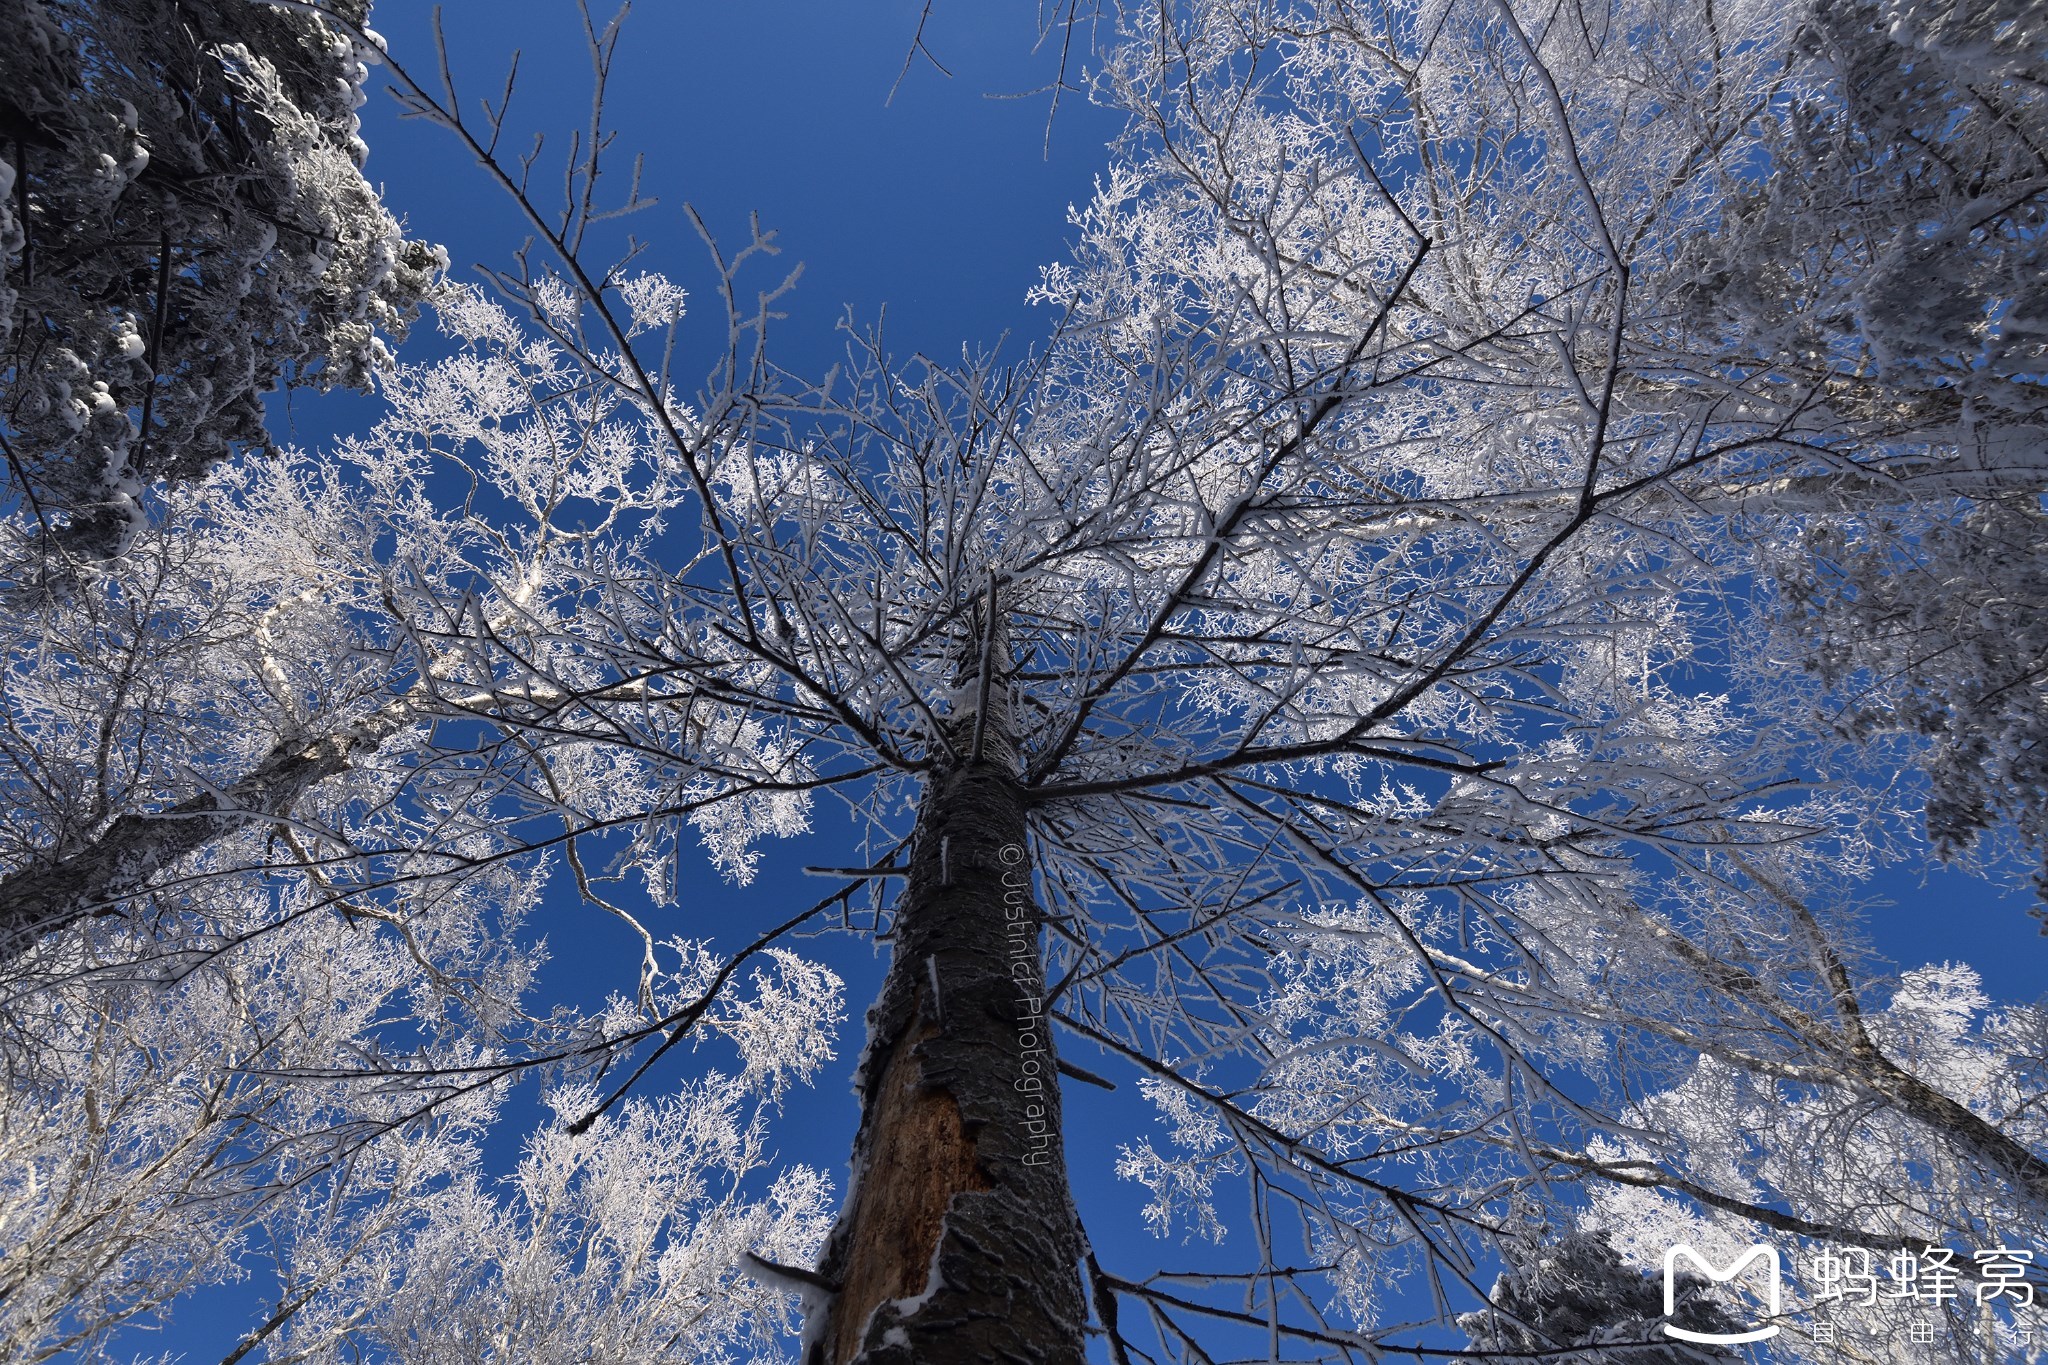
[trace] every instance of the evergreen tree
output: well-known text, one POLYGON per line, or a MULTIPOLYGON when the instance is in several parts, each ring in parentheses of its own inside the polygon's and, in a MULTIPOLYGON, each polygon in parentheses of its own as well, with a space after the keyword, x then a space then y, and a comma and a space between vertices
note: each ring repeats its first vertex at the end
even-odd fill
POLYGON ((1701 1294, 1707 1283, 1695 1274, 1685 1279, 1677 1295, 1675 1312, 1666 1316, 1661 1279, 1628 1267, 1600 1232, 1573 1232, 1550 1242, 1510 1241, 1502 1246, 1509 1263, 1489 1294, 1491 1309, 1460 1315, 1459 1322, 1476 1350, 1525 1354, 1584 1347, 1566 1358, 1585 1365, 1694 1365, 1737 1358, 1731 1350, 1677 1341, 1660 1331, 1664 1320, 1699 1333, 1733 1333, 1743 1330, 1715 1301, 1701 1294))
POLYGON ((368 4, 346 0, 332 14, 240 0, 5 0, 0 7, 0 441, 5 445, 7 490, 47 535, 43 547, 92 558, 115 552, 132 532, 146 484, 197 477, 233 451, 267 447, 262 398, 281 384, 363 387, 385 363, 442 263, 435 249, 407 240, 360 170, 366 154, 354 113, 377 48, 361 37, 368 4))

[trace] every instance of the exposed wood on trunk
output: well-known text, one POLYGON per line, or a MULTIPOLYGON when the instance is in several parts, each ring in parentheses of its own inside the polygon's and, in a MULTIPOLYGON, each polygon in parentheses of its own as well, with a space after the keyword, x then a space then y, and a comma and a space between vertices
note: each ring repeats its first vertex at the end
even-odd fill
POLYGON ((834 1317, 833 1360, 852 1360, 858 1353, 860 1328, 883 1301, 922 1294, 941 1235, 943 1219, 954 1194, 991 1188, 977 1164, 974 1140, 967 1132, 957 1103, 949 1093, 924 1089, 916 1048, 934 1036, 937 1030, 925 1025, 899 1037, 875 1091, 874 1141, 849 1220, 850 1239, 845 1260, 847 1276, 834 1317))
POLYGON ((892 966, 869 1017, 870 1037, 858 1084, 864 1104, 854 1155, 855 1182, 821 1270, 840 1290, 812 1331, 808 1365, 929 1365, 997 1360, 1081 1365, 1085 1317, 1078 1232, 1061 1149, 1056 1064, 1042 1012, 1039 912, 1031 901, 1023 806, 1007 741, 992 734, 984 757, 935 775, 926 791, 906 889, 897 908, 892 966))

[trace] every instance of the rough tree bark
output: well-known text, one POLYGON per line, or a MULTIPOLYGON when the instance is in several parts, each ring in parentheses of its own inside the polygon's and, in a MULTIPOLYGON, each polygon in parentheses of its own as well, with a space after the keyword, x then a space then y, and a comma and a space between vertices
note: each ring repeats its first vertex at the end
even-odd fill
POLYGON ((1051 1040, 1042 1016, 1044 981, 1014 750, 991 724, 976 759, 968 726, 958 731, 962 760, 933 775, 926 789, 904 891, 896 911, 892 964, 869 1017, 869 1040, 856 1083, 863 1101, 849 1194, 820 1273, 836 1290, 811 1327, 806 1365, 893 1365, 997 1361, 1076 1365, 1084 1360, 1085 1311, 1079 1271, 1081 1248, 1060 1139, 1060 1099, 1051 1040))

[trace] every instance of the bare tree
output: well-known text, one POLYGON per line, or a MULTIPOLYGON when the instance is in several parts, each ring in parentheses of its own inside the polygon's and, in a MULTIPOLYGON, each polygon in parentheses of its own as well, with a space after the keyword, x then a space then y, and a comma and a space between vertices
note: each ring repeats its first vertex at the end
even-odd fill
MULTIPOLYGON (((341 1360, 366 1349, 395 1362, 475 1359, 478 1351, 566 1365, 590 1354, 707 1357, 750 1346, 769 1356, 789 1329, 795 1297, 746 1275, 746 1253, 787 1261, 815 1255, 831 1217, 831 1181, 804 1166, 776 1166, 770 1124, 790 1083, 816 1077, 838 1017, 838 980, 786 953, 722 997, 699 1031, 734 1043, 709 1071, 658 1099, 633 1099, 573 1139, 556 1122, 533 1134, 509 1187, 480 1177, 486 1133, 507 1127, 502 1088, 463 1087, 460 1078, 491 1071, 517 1041, 523 987, 532 980, 538 955, 514 947, 503 917, 538 889, 509 874, 473 881, 464 896, 409 907, 404 934, 307 904, 318 888, 301 880, 269 906, 243 876, 209 878, 216 919, 263 927, 260 939, 238 949, 166 963, 133 933, 96 925, 67 979, 4 991, 7 1102, 0 1115, 0 1356, 11 1361, 114 1358, 121 1326, 161 1320, 191 1288, 255 1275, 275 1282, 247 1324, 208 1314, 217 1360, 341 1360), (439 1066, 442 1081, 393 1088, 374 1060, 400 1046, 413 1067, 439 1066), (447 978, 459 969, 471 975, 473 1008, 462 1011, 447 978)), ((677 1005, 721 965, 698 945, 677 944, 655 994, 677 1005)), ((555 1010, 551 1022, 567 1042, 632 1025, 630 1017, 571 1020, 555 1010)), ((588 1108, 589 1078, 559 1077, 547 1098, 572 1117, 588 1108)))

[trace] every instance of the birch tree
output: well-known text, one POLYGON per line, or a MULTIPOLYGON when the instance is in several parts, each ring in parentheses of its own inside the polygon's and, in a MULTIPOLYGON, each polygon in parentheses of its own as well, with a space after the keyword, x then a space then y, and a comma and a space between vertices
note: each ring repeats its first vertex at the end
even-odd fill
MULTIPOLYGON (((224 657, 291 718, 288 728, 225 725, 172 761, 18 845, 14 933, 31 956, 227 872, 301 878, 322 908, 371 907, 402 931, 411 904, 552 855, 589 909, 627 918, 648 945, 630 1012, 559 1047, 530 1037, 462 1082, 568 1054, 614 1065, 565 1131, 595 1134, 784 935, 831 921, 889 942, 889 974, 867 1017, 852 1182, 815 1264, 756 1251, 745 1273, 806 1300, 805 1361, 1082 1360, 1091 1328, 1114 1358, 1205 1358, 1204 1336, 1243 1333, 1273 1360, 1428 1352, 1399 1317, 1397 1285, 1477 1303, 1481 1262, 1526 1205, 1582 1183, 1669 1191, 1724 1214, 1866 1244, 1896 1237, 1853 1202, 1810 1208, 1757 1189, 1639 1103, 1708 1063, 1836 1092, 1948 1156, 2017 1211, 2041 1208, 2038 1132, 1867 1025, 1851 920, 1828 909, 1831 880, 1875 865, 1898 813, 1855 749, 1811 724, 1819 689, 1773 667, 1741 588, 1763 565, 1744 493, 1791 517, 1790 487, 1831 467, 1848 418, 1772 369, 1732 370, 1671 319, 1696 277, 1671 265, 1678 245, 1719 227, 1728 187, 1707 170, 1741 160, 1784 69, 1785 19, 1761 8, 1725 18, 1650 3, 1571 25, 1500 3, 1385 12, 1215 4, 1133 16, 1103 78, 1135 128, 1040 294, 1061 319, 1050 343, 1020 363, 896 361, 880 337, 852 330, 846 365, 812 383, 775 368, 764 340, 775 293, 741 287, 768 238, 719 265, 728 343, 685 401, 676 284, 605 255, 602 100, 570 163, 568 205, 543 211, 496 152, 503 128, 392 68, 410 107, 465 141, 529 215, 535 250, 441 312, 460 353, 393 378, 391 414, 362 439, 275 472, 345 531, 285 615, 317 623, 321 668, 292 687, 258 631, 230 632, 224 657), (1069 1196, 1059 1134, 1062 1081, 1099 1082, 1074 1046, 1154 1102, 1173 1137, 1123 1152, 1161 1230, 1221 1231, 1218 1185, 1242 1182, 1251 1254, 1183 1277, 1102 1265, 1069 1196), (809 833, 822 806, 851 817, 867 852, 810 911, 767 913, 695 994, 665 993, 657 935, 624 888, 666 903, 696 857, 746 883, 767 840, 809 833), (449 506, 435 468, 476 490, 449 506)), ((388 1055, 300 1075, 430 1095, 450 1081, 437 1058, 388 1055)), ((89 740, 158 753, 92 711, 53 725, 90 774, 89 740)), ((590 32, 602 79, 617 30, 590 32)))
MULTIPOLYGON (((1641 1101, 1645 1126, 1690 1149, 1693 1169, 1715 1168, 1718 1184, 1744 1184, 1809 1223, 1805 1238, 1786 1259, 1786 1273, 1815 1311, 1812 1319, 1789 1321, 1779 1352, 1794 1360, 1927 1358, 1931 1344, 1939 1359, 2030 1359, 2032 1315, 2024 1311, 2028 1275, 2010 1293, 1986 1270, 1992 1248, 2029 1251, 2042 1234, 2039 1202, 2016 1198, 1995 1167, 1947 1140, 1944 1128, 1865 1101, 1853 1076, 1790 1078, 1703 1058, 1678 1085, 1641 1101), (1899 1279, 1946 1260, 1958 1267, 1945 1298, 1903 1294, 1899 1279), (1873 1235, 1857 1241, 1832 1240, 1820 1229, 1864 1221, 1873 1235), (1915 1342, 1914 1321, 1939 1327, 1938 1343, 1915 1342), (1833 1323, 1835 1341, 1815 1337, 1815 1320, 1833 1323), (1750 1143, 1730 1142, 1732 1129, 1754 1134, 1750 1143)), ((2039 1105, 2044 1016, 2039 1006, 1993 1006, 1973 969, 1951 961, 1902 972, 1878 997, 1864 1024, 1875 1050, 1894 1056, 2039 1152, 2044 1140, 2039 1105)), ((1598 1187, 1583 1217, 1622 1248, 1662 1247, 1678 1236, 1718 1249, 1755 1239, 1762 1229, 1738 1209, 1701 1207, 1652 1179, 1598 1187)), ((1618 1142, 1597 1155, 1625 1167, 1638 1155, 1618 1142)), ((2025 1270, 2032 1258, 2007 1258, 2025 1270)))
MULTIPOLYGON (((508 1189, 481 1177, 483 1138, 502 1118, 503 1090, 459 1085, 494 1060, 474 1022, 436 1016, 417 1004, 446 998, 408 949, 461 932, 461 906, 413 918, 411 942, 321 912, 264 933, 260 946, 146 973, 115 934, 98 935, 102 971, 7 998, 9 1029, 36 1028, 26 1071, 20 1036, 8 1036, 9 1092, 0 1116, 0 1351, 8 1361, 115 1360, 116 1329, 177 1316, 179 1296, 198 1286, 248 1279, 256 1311, 244 1322, 222 1312, 193 1322, 222 1360, 587 1360, 593 1347, 614 1357, 778 1359, 797 1299, 745 1276, 745 1253, 792 1261, 814 1255, 830 1218, 830 1180, 805 1166, 775 1166, 769 1123, 788 1085, 829 1057, 838 982, 790 959, 731 994, 705 1026, 736 1041, 740 1058, 660 1097, 630 1101, 578 1139, 551 1125, 532 1135, 508 1189), (439 1094, 387 1086, 363 1064, 423 1032, 409 1059, 442 1067, 439 1094), (754 1015, 776 1012, 776 1054, 760 1046, 754 1015)), ((471 935, 472 965, 504 991, 532 968, 496 934, 471 935)), ((557 1075, 555 1106, 581 1113, 588 1079, 557 1075)), ((685 945, 665 989, 688 989, 705 956, 685 945)), ((475 886, 472 908, 488 908, 492 886, 475 886)))
MULTIPOLYGON (((743 1252, 800 1259, 821 1240, 829 1182, 804 1167, 773 1171, 766 1124, 792 1082, 814 1079, 839 1016, 837 979, 786 954, 729 984, 698 943, 651 944, 645 1000, 734 1045, 738 1057, 681 1092, 624 1107, 579 1143, 542 1132, 511 1197, 477 1177, 484 1134, 503 1126, 504 1077, 542 1074, 565 1106, 593 1082, 586 1064, 646 1030, 630 997, 592 1017, 530 999, 541 953, 520 935, 552 868, 480 827, 431 835, 437 805, 393 798, 405 765, 339 765, 264 819, 219 817, 195 838, 175 813, 130 813, 165 790, 218 793, 213 776, 305 746, 307 723, 360 726, 359 754, 411 734, 406 692, 389 688, 390 647, 350 591, 349 570, 375 569, 374 542, 402 537, 415 570, 430 571, 438 521, 399 490, 359 520, 365 500, 287 454, 160 495, 127 551, 81 567, 69 591, 8 617, 10 833, 16 850, 126 816, 136 839, 168 825, 182 854, 123 874, 150 884, 21 943, 0 969, 0 1357, 98 1359, 120 1327, 162 1317, 191 1288, 254 1276, 275 1281, 249 1328, 221 1325, 221 1358, 317 1359, 370 1345, 394 1361, 490 1347, 492 1315, 531 1321, 495 1347, 502 1359, 571 1358, 594 1338, 634 1351, 768 1351, 795 1299, 741 1276, 743 1252), (328 874, 308 844, 319 837, 399 846, 375 886, 328 874), (431 1309, 450 1284, 462 1284, 473 1330, 436 1336, 431 1309)), ((373 601, 393 579, 356 583, 373 601)))

